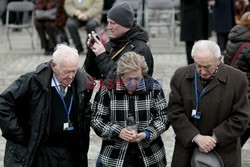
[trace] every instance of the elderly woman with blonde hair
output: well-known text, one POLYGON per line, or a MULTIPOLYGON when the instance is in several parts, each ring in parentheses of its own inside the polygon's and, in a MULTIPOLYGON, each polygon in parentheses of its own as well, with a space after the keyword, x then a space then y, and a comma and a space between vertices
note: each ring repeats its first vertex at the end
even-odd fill
POLYGON ((163 167, 167 164, 163 141, 161 139, 160 135, 168 129, 169 123, 166 110, 167 110, 167 103, 160 83, 147 75, 148 68, 146 63, 144 57, 134 52, 126 52, 119 60, 117 64, 117 69, 111 74, 113 79, 107 78, 106 85, 102 86, 96 96, 92 106, 92 112, 91 125, 97 135, 103 139, 102 146, 99 157, 102 166, 110 167, 121 166, 131 167, 148 166, 159 166, 163 167), (111 83, 115 84, 111 88, 111 83), (116 82, 107 82, 111 80, 116 82))
MULTIPOLYGON (((224 58, 224 63, 226 64, 230 64, 234 67, 242 71, 246 74, 247 77, 249 82, 248 89, 248 98, 250 101, 250 12, 245 12, 242 16, 240 20, 240 25, 237 25, 230 31, 229 36, 229 40, 226 47, 227 52, 224 58)), ((248 139, 250 135, 250 124, 247 129, 243 135, 241 137, 241 146, 243 146, 248 139)))

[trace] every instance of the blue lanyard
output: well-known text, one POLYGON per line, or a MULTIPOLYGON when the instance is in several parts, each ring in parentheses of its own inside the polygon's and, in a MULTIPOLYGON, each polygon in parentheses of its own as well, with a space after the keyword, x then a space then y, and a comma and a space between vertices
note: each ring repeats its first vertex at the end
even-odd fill
POLYGON ((55 78, 54 80, 54 76, 52 77, 54 84, 55 82, 55 87, 57 91, 60 96, 64 106, 66 113, 68 122, 70 122, 70 114, 72 106, 73 100, 73 93, 71 96, 70 104, 68 110, 63 96, 63 95, 59 89, 57 84, 56 83, 55 78))
POLYGON ((196 104, 196 110, 198 110, 199 102, 201 98, 204 93, 207 86, 203 88, 199 96, 198 92, 197 79, 197 72, 195 69, 195 90, 196 104))

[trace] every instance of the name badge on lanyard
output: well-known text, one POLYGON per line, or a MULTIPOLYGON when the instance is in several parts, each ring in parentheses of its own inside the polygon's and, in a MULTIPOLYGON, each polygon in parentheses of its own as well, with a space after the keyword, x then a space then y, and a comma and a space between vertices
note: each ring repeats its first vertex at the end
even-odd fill
POLYGON ((197 72, 195 69, 195 79, 194 77, 195 85, 194 83, 195 89, 195 93, 196 105, 196 109, 193 109, 192 112, 191 117, 195 118, 196 119, 201 119, 201 111, 199 109, 199 103, 201 99, 201 98, 205 91, 207 86, 203 88, 200 94, 200 96, 198 92, 197 76, 197 72))
POLYGON ((74 130, 74 127, 72 122, 67 122, 63 124, 63 130, 66 131, 70 131, 74 130))
POLYGON ((73 124, 70 120, 70 114, 72 106, 73 100, 73 95, 72 93, 69 106, 67 109, 66 103, 62 94, 54 78, 55 77, 52 77, 54 84, 55 82, 55 87, 57 91, 60 96, 62 102, 64 106, 65 111, 67 118, 68 122, 63 123, 63 130, 66 131, 70 131, 74 130, 74 128, 73 124))

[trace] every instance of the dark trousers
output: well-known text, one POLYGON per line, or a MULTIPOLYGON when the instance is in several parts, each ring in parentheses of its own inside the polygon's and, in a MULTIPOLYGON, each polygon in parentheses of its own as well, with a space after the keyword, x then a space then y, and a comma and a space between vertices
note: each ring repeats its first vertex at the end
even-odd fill
MULTIPOLYGON (((91 31, 95 31, 95 30, 98 25, 98 23, 94 20, 82 21, 78 19, 75 17, 69 17, 66 24, 73 41, 74 44, 76 48, 79 52, 83 51, 83 48, 81 40, 78 32, 78 28, 85 26, 85 28, 87 32, 87 34, 91 32, 91 31)), ((87 39, 84 40, 87 41, 87 39)))
POLYGON ((52 25, 51 21, 39 20, 35 20, 35 26, 36 28, 41 41, 41 47, 45 49, 46 50, 52 50, 54 49, 56 45, 55 30, 52 26, 52 25))
POLYGON ((247 141, 250 135, 250 126, 249 124, 247 129, 240 138, 241 142, 241 147, 245 146, 244 145, 247 141))
POLYGON ((76 158, 79 157, 74 149, 74 147, 56 146, 43 146, 40 150, 35 159, 33 163, 32 167, 79 167, 79 160, 76 158))
POLYGON ((186 41, 186 49, 187 63, 190 64, 194 63, 194 61, 191 55, 192 48, 194 44, 195 41, 186 41))
POLYGON ((223 55, 226 49, 226 45, 228 40, 228 33, 217 33, 219 32, 216 33, 217 37, 217 43, 219 46, 221 50, 221 52, 223 55))

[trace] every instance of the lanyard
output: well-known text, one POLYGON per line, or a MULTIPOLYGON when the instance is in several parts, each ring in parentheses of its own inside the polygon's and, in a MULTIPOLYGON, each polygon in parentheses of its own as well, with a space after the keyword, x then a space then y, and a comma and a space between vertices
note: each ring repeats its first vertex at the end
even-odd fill
MULTIPOLYGON (((127 45, 130 41, 128 42, 117 52, 111 57, 112 61, 121 51, 123 51, 127 45)), ((113 48, 111 48, 110 55, 112 52, 113 48)))
POLYGON ((68 122, 70 122, 70 114, 72 106, 73 100, 73 93, 71 96, 70 104, 68 110, 67 107, 62 93, 59 89, 57 84, 56 83, 55 78, 54 80, 54 76, 52 77, 54 84, 55 82, 55 87, 57 91, 60 96, 64 106, 66 113, 68 122))
POLYGON ((204 93, 207 86, 204 87, 201 92, 199 96, 198 92, 197 79, 197 72, 195 69, 195 90, 196 104, 196 110, 198 110, 199 102, 201 98, 204 93))

